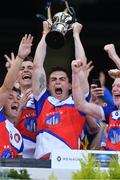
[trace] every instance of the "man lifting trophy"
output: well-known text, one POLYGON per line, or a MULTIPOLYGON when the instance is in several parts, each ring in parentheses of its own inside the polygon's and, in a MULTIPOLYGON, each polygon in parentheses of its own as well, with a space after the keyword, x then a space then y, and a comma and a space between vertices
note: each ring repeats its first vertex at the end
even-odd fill
POLYGON ((54 49, 57 49, 61 48, 64 44, 66 38, 65 37, 68 32, 72 29, 72 25, 76 20, 76 16, 74 11, 72 7, 69 7, 68 2, 65 0, 66 9, 62 12, 59 12, 54 15, 52 19, 51 14, 51 5, 50 3, 48 9, 47 7, 48 15, 48 21, 51 22, 50 25, 50 32, 47 34, 46 39, 45 39, 48 46, 54 49))

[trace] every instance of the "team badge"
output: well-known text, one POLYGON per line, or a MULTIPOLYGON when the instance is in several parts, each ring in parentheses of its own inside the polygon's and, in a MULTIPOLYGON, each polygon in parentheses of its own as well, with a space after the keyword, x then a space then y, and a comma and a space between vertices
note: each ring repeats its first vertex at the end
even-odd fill
POLYGON ((14 136, 15 142, 18 143, 19 143, 20 139, 20 135, 17 133, 15 133, 14 136))
POLYGON ((120 111, 116 110, 118 111, 113 111, 112 114, 112 119, 115 120, 120 120, 120 111))
POLYGON ((118 128, 111 128, 108 133, 108 138, 112 144, 120 143, 120 129, 118 128))
POLYGON ((2 153, 1 158, 12 158, 12 152, 11 151, 7 149, 8 150, 4 150, 2 153))
POLYGON ((36 118, 34 117, 30 118, 32 117, 27 117, 29 118, 26 118, 25 126, 27 130, 31 132, 35 132, 36 130, 36 118))
POLYGON ((46 124, 49 124, 54 125, 59 123, 60 121, 60 117, 59 113, 56 113, 56 114, 48 116, 46 119, 46 124))

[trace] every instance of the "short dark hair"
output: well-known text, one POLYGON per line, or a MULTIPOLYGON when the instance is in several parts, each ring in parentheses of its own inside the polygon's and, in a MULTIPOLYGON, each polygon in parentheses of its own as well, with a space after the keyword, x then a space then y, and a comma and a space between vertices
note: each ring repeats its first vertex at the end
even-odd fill
POLYGON ((62 72, 66 73, 67 76, 69 80, 70 83, 71 81, 71 76, 70 72, 66 69, 62 67, 58 66, 53 66, 55 67, 52 67, 50 71, 48 73, 48 81, 50 76, 53 72, 60 71, 64 71, 62 72))
POLYGON ((23 61, 28 61, 33 62, 33 57, 29 55, 30 56, 28 56, 22 61, 25 62, 23 61))
POLYGON ((21 95, 21 91, 20 88, 16 88, 15 86, 11 89, 14 91, 19 93, 19 95, 21 95))

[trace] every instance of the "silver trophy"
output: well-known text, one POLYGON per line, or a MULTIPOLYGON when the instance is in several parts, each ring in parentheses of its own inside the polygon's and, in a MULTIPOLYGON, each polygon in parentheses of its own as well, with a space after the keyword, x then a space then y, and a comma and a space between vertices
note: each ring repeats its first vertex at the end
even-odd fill
POLYGON ((70 9, 68 3, 69 2, 65 1, 66 8, 63 12, 59 12, 54 15, 52 19, 51 16, 51 11, 49 6, 48 11, 48 19, 51 19, 52 24, 51 22, 50 32, 47 34, 46 39, 45 39, 48 46, 54 49, 58 49, 62 47, 63 45, 64 47, 65 40, 66 38, 65 37, 69 30, 70 31, 72 29, 72 25, 76 20, 76 18, 74 10, 73 11, 72 6, 70 9))

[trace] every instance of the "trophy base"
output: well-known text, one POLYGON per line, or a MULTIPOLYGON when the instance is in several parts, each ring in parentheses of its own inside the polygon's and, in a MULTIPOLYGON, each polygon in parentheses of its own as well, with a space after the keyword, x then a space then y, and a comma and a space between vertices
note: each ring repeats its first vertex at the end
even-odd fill
POLYGON ((55 49, 59 49, 63 47, 64 46, 64 42, 65 40, 63 35, 61 35, 63 34, 57 31, 52 31, 48 33, 45 40, 46 40, 47 45, 51 48, 55 49))

